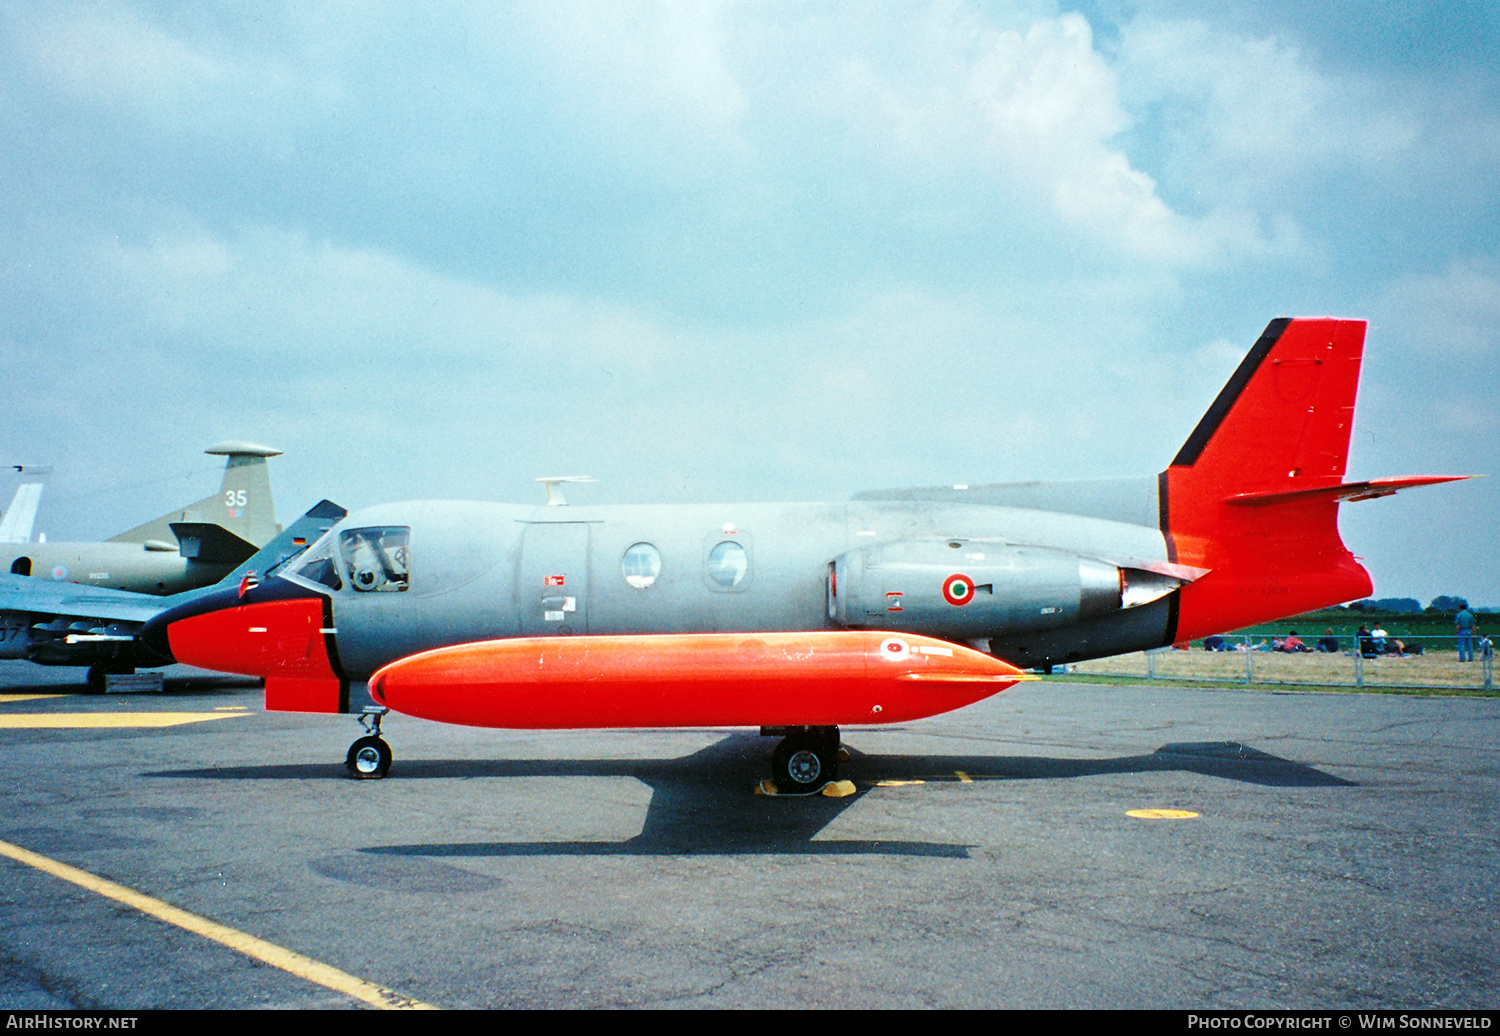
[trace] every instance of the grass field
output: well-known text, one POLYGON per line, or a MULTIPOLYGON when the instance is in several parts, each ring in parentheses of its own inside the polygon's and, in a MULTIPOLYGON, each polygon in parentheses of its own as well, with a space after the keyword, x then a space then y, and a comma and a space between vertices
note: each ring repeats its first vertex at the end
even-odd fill
POLYGON ((1070 665, 1069 672, 1085 675, 1120 676, 1232 684, 1256 683, 1381 688, 1425 688, 1486 694, 1485 677, 1492 670, 1482 661, 1459 663, 1455 651, 1435 652, 1418 656, 1358 659, 1349 651, 1338 654, 1285 654, 1269 652, 1210 652, 1197 649, 1186 651, 1162 651, 1149 654, 1135 653, 1070 665))
MULTIPOLYGON (((1393 637, 1446 638, 1452 649, 1455 627, 1453 616, 1445 613, 1421 614, 1350 611, 1345 609, 1328 609, 1303 614, 1276 622, 1256 625, 1237 632, 1258 637, 1284 636, 1293 629, 1310 644, 1328 628, 1332 628, 1336 636, 1347 639, 1352 637, 1361 624, 1371 629, 1382 625, 1393 637)), ((1500 632, 1500 614, 1477 613, 1476 632, 1493 636, 1500 632)))
MULTIPOLYGON (((1226 638, 1231 642, 1266 643, 1293 630, 1311 647, 1329 628, 1340 641, 1340 653, 1282 653, 1267 651, 1204 652, 1201 641, 1194 642, 1191 649, 1128 654, 1071 665, 1068 672, 1088 676, 1116 676, 1226 684, 1254 683, 1383 689, 1413 689, 1455 693, 1494 694, 1491 661, 1458 662, 1452 616, 1354 612, 1341 609, 1310 613, 1274 624, 1257 625, 1226 638), (1422 655, 1357 658, 1353 651, 1354 635, 1360 625, 1384 627, 1389 636, 1423 648, 1422 655)), ((1495 636, 1495 616, 1480 614, 1477 636, 1495 636)))

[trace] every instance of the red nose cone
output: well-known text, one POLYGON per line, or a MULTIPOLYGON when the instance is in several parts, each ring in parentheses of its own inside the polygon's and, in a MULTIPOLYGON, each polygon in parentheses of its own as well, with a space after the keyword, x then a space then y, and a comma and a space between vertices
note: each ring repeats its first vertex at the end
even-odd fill
POLYGON ((270 710, 330 712, 340 711, 343 684, 334 669, 327 650, 322 598, 300 598, 237 606, 179 619, 169 625, 167 635, 173 656, 181 662, 219 671, 266 677, 266 708, 270 710))
POLYGON ((1006 663, 977 651, 925 637, 861 631, 523 638, 455 646, 417 654, 382 668, 370 681, 371 695, 393 709, 429 719, 469 725, 517 728, 558 728, 873 724, 899 722, 945 712, 988 697, 1028 677, 1006 663))

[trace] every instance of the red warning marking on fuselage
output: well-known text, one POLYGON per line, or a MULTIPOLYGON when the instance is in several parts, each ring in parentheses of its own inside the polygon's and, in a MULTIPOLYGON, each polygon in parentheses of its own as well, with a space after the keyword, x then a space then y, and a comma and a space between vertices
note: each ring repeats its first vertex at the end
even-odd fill
POLYGON ((960 574, 955 574, 948 577, 942 585, 942 595, 949 604, 956 606, 961 606, 967 604, 974 594, 974 584, 968 576, 960 574))
POLYGON ((552 587, 553 586, 561 586, 565 585, 565 575, 549 575, 544 577, 544 586, 552 587))

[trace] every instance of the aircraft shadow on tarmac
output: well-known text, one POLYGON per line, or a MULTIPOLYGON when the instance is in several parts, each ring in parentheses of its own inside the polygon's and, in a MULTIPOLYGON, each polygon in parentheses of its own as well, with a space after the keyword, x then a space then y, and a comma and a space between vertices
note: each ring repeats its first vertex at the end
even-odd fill
MULTIPOLYGON (((372 847, 362 851, 370 854, 431 857, 803 854, 808 855, 894 855, 967 858, 971 845, 895 840, 815 840, 816 835, 881 781, 950 781, 1053 780, 1102 775, 1177 771, 1273 787, 1347 787, 1355 783, 1234 742, 1169 743, 1149 755, 1090 760, 1016 756, 916 756, 874 755, 853 751, 841 774, 855 781, 856 794, 840 799, 815 796, 791 799, 743 794, 740 790, 752 788, 766 772, 766 743, 755 734, 735 733, 686 757, 671 759, 531 759, 402 761, 390 780, 446 778, 631 777, 649 786, 653 793, 640 834, 623 841, 429 843, 372 847)), ((190 777, 221 780, 308 779, 330 776, 334 771, 326 765, 271 765, 153 773, 145 776, 190 777)))
MULTIPOLYGON (((201 675, 169 677, 164 680, 161 694, 165 696, 181 695, 238 694, 250 689, 258 689, 262 682, 260 678, 225 674, 207 673, 201 675)), ((86 684, 71 680, 67 682, 52 682, 7 686, 0 690, 0 703, 8 696, 31 695, 69 695, 102 699, 106 697, 89 689, 86 684)), ((154 695, 130 695, 138 699, 154 695)), ((112 699, 118 695, 109 695, 112 699)))

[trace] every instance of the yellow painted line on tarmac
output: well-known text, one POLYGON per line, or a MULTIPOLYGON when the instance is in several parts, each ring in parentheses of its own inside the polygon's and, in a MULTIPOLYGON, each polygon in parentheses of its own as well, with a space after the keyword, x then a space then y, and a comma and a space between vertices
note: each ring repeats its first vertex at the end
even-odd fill
POLYGON ((0 694, 0 704, 5 704, 35 700, 65 697, 70 696, 65 694, 0 694))
POLYGON ((433 1006, 357 978, 325 964, 158 900, 118 884, 0 840, 0 854, 121 903, 160 920, 211 940, 250 957, 327 988, 383 1009, 437 1009, 433 1006))
POLYGON ((1144 809, 1136 809, 1127 811, 1128 816, 1139 819, 1184 819, 1197 818, 1199 814, 1192 811, 1177 809, 1148 808, 1144 809))
POLYGON ((107 713, 48 713, 0 714, 0 729, 157 728, 229 718, 237 714, 229 712, 111 712, 107 713))

